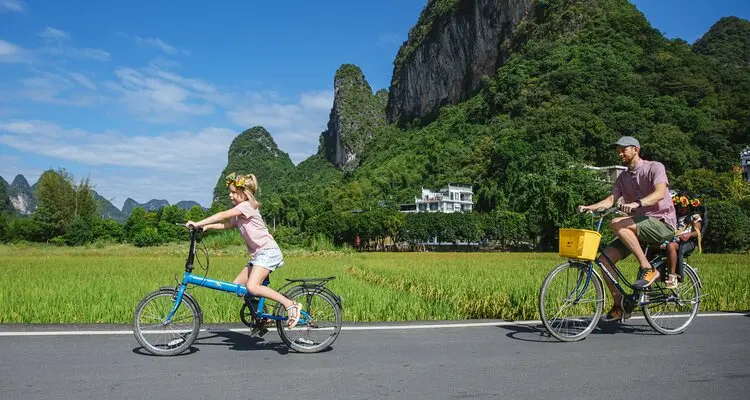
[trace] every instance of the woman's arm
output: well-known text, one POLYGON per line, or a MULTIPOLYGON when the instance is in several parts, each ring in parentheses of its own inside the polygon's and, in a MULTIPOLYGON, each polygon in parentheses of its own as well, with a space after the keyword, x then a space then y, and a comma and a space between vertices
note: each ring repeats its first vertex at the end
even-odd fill
POLYGON ((198 227, 202 227, 206 230, 217 230, 233 228, 237 225, 233 222, 223 223, 216 223, 224 220, 241 215, 241 211, 235 208, 233 208, 228 210, 217 213, 202 220, 197 222, 189 221, 185 224, 186 226, 191 225, 198 227))
POLYGON ((236 223, 232 222, 228 222, 226 223, 219 223, 204 225, 203 228, 204 231, 213 230, 222 230, 234 228, 236 227, 236 223))

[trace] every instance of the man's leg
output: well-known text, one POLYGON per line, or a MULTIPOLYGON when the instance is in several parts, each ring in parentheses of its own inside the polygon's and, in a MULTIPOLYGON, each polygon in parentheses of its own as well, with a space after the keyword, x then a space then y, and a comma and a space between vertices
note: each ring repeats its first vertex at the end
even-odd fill
POLYGON ((633 254, 639 263, 640 267, 644 269, 651 268, 650 264, 644 253, 637 236, 637 228, 636 221, 631 217, 619 217, 613 219, 611 224, 614 232, 633 254))
MULTIPOLYGON (((622 319, 629 318, 629 315, 623 307, 623 296, 605 272, 603 278, 613 298, 614 305, 603 319, 605 322, 618 321, 622 319)), ((614 264, 629 255, 627 249, 619 239, 614 241, 605 249, 604 253, 614 264)), ((595 260, 602 265, 612 276, 617 276, 612 265, 607 260, 602 254, 595 260)))

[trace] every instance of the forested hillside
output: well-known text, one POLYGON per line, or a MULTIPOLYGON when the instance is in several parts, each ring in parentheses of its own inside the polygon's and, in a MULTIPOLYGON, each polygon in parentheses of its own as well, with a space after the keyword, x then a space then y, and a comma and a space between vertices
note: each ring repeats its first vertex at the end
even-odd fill
MULTIPOLYGON (((731 16, 723 17, 693 45, 681 39, 667 40, 628 0, 429 0, 394 60, 391 88, 374 93, 359 66, 344 64, 333 75, 335 97, 327 129, 321 133, 318 152, 296 166, 260 125, 238 134, 228 151, 228 164, 218 175, 212 211, 230 206, 224 179, 228 172, 255 173, 259 178, 263 215, 285 243, 301 244, 301 238, 324 238, 338 244, 354 242, 354 237, 381 241, 386 237, 417 243, 428 235, 452 242, 460 240, 520 244, 547 251, 556 248, 558 227, 584 224, 574 206, 594 202, 607 195, 610 185, 596 172, 584 167, 616 165, 618 160, 611 144, 624 134, 638 137, 644 158, 665 163, 672 189, 687 189, 704 199, 713 217, 704 248, 710 251, 742 251, 750 248, 750 186, 740 178, 739 153, 750 144, 750 22, 731 16), (475 213, 461 216, 407 216, 397 211, 400 203, 412 203, 422 188, 439 189, 450 182, 473 185, 475 213)), ((147 226, 152 229, 141 243, 157 243, 159 223, 179 220, 181 213, 141 213, 129 219, 123 237, 135 238, 147 226)))
MULTIPOLYGON (((582 164, 601 166, 619 163, 610 144, 623 134, 640 138, 644 157, 665 163, 674 188, 686 188, 717 200, 733 200, 716 194, 737 183, 731 168, 739 164, 739 151, 750 143, 750 69, 741 65, 727 65, 726 60, 702 53, 683 40, 669 40, 651 26, 641 12, 626 0, 539 0, 516 26, 511 36, 503 42, 500 54, 510 54, 494 75, 485 77, 485 84, 470 100, 443 107, 433 122, 401 128, 393 124, 379 129, 362 154, 360 166, 327 191, 328 198, 301 205, 303 219, 331 211, 373 207, 378 203, 392 205, 412 201, 422 187, 437 188, 451 182, 471 183, 475 189, 478 212, 507 211, 526 216, 530 233, 542 247, 554 246, 557 229, 569 220, 576 204, 598 200, 609 189, 581 168, 582 164)), ((452 16, 476 10, 459 2, 430 1, 422 14, 439 15, 444 26, 452 16)), ((713 28, 700 43, 711 43, 712 50, 737 41, 732 35, 745 35, 741 29, 722 29, 726 33, 718 36, 713 28)), ((747 188, 740 184, 734 200, 747 198, 747 188)), ((413 36, 425 31, 418 26, 410 31, 413 36)), ((419 45, 428 45, 431 38, 426 36, 419 45)), ((435 25, 435 19, 419 18, 435 25)), ((748 22, 731 19, 742 26, 748 22)))

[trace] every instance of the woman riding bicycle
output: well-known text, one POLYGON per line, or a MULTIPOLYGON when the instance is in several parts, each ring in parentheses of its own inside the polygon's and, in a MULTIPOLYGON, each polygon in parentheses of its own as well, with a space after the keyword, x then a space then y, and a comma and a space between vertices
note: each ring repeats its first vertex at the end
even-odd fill
MULTIPOLYGON (((660 277, 660 273, 651 266, 640 243, 658 245, 673 239, 676 225, 675 211, 668 188, 669 184, 664 165, 660 162, 643 160, 640 156, 641 146, 636 138, 629 136, 623 136, 615 143, 621 162, 629 168, 618 176, 608 197, 594 204, 578 207, 581 212, 612 207, 622 197, 620 209, 630 216, 614 218, 611 222, 612 230, 618 236, 605 250, 606 255, 615 263, 633 253, 640 265, 643 280, 635 284, 641 288, 649 286, 660 277)), ((608 322, 621 321, 630 317, 630 310, 625 309, 622 296, 615 288, 612 282, 606 276, 605 280, 614 300, 614 305, 603 319, 608 322)), ((596 260, 609 271, 614 272, 604 257, 600 255, 596 260)))
POLYGON ((234 283, 244 285, 252 295, 271 299, 283 305, 289 314, 289 329, 294 328, 299 321, 301 305, 289 299, 262 283, 270 273, 283 265, 283 257, 279 246, 268 230, 259 211, 260 204, 255 197, 258 186, 257 178, 254 174, 244 175, 238 175, 232 173, 226 176, 226 183, 230 191, 230 198, 234 205, 231 209, 217 213, 198 222, 188 221, 185 226, 201 227, 205 230, 218 230, 234 228, 238 228, 247 245, 249 253, 252 254, 252 259, 235 278, 234 283), (217 223, 227 219, 231 220, 227 223, 217 223))

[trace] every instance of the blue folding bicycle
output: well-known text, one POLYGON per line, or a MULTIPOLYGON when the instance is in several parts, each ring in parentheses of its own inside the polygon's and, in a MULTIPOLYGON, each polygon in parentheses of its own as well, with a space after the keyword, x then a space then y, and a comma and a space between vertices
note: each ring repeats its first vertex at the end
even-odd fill
MULTIPOLYGON (((298 352, 313 353, 326 349, 336 340, 341 330, 342 316, 342 300, 325 285, 335 277, 302 279, 291 279, 278 291, 303 306, 298 326, 288 329, 286 310, 282 305, 271 300, 266 305, 266 298, 251 296, 243 285, 209 278, 192 273, 196 254, 196 245, 200 240, 202 230, 191 228, 191 241, 182 281, 174 287, 163 287, 149 294, 139 303, 134 312, 133 327, 135 338, 145 351, 155 355, 170 356, 180 354, 189 348, 197 338, 204 316, 197 300, 187 292, 188 284, 226 292, 242 298, 244 302, 240 310, 240 320, 252 329, 251 334, 262 336, 268 331, 267 327, 275 324, 277 332, 286 345, 298 352), (273 305, 273 312, 265 313, 266 306, 273 305)), ((208 250, 202 249, 206 258, 206 276, 208 272, 208 250)), ((268 277, 262 284, 270 284, 268 277)))

